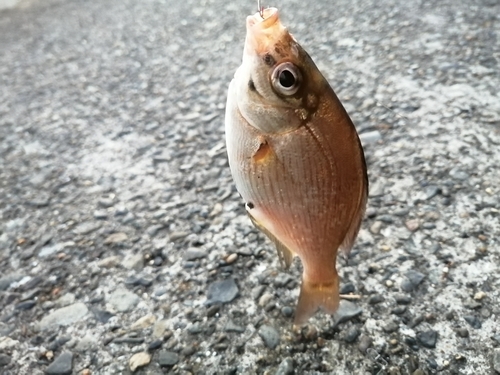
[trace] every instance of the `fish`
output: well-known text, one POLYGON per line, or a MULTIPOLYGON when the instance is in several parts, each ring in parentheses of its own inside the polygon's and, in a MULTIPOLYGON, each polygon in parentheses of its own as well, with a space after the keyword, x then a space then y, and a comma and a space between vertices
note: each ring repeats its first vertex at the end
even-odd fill
POLYGON ((277 9, 270 7, 246 18, 246 33, 242 61, 229 85, 225 113, 225 134, 229 167, 236 187, 243 200, 251 222, 275 244, 281 265, 288 270, 295 255, 300 258, 303 268, 299 297, 295 311, 294 324, 303 325, 320 309, 329 314, 334 314, 339 306, 339 277, 336 266, 337 251, 349 252, 358 234, 367 204, 368 188, 367 169, 363 149, 352 121, 331 87, 311 58, 282 23, 277 9))

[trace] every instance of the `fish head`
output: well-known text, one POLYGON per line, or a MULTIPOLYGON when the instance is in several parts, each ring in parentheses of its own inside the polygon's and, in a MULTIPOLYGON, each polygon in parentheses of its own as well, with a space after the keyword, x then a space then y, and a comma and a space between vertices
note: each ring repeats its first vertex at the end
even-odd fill
POLYGON ((236 96, 235 101, 242 116, 251 125, 266 134, 279 134, 288 132, 298 128, 313 116, 318 107, 321 92, 330 87, 312 60, 288 31, 281 23, 277 8, 268 8, 251 16, 247 16, 246 25, 247 32, 242 62, 235 75, 234 82, 235 89, 232 94, 236 96))

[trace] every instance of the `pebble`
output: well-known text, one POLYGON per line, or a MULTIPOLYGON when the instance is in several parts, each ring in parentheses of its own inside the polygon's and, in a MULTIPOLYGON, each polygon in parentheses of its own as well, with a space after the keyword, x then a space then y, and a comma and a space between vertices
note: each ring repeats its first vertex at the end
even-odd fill
POLYGON ((294 363, 292 358, 288 357, 284 359, 283 359, 280 364, 275 374, 276 375, 293 375, 294 373, 294 363))
POLYGON ((474 299, 479 301, 483 299, 485 296, 486 298, 486 293, 485 293, 481 291, 482 292, 478 292, 474 295, 474 299))
POLYGON ((333 327, 337 327, 340 324, 350 320, 359 315, 363 312, 362 308, 350 301, 345 300, 341 300, 337 312, 333 315, 334 323, 333 327))
POLYGON ((272 327, 267 325, 264 325, 259 328, 258 333, 259 335, 262 339, 267 347, 271 349, 274 349, 279 345, 280 341, 280 336, 277 330, 272 327))
POLYGON ((383 296, 379 294, 374 294, 376 295, 372 295, 368 300, 368 302, 371 306, 372 305, 378 304, 384 301, 384 297, 383 296))
POLYGON ((119 288, 108 296, 107 302, 114 307, 113 308, 119 312, 126 312, 131 310, 140 302, 140 298, 134 293, 122 288, 119 288))
POLYGON ((137 276, 131 276, 126 279, 124 283, 127 285, 136 286, 142 286, 147 287, 151 286, 153 282, 153 278, 150 276, 139 277, 137 276))
POLYGON ((381 230, 382 226, 382 221, 375 221, 370 227, 369 229, 372 234, 379 234, 381 230))
POLYGON ((120 262, 121 258, 118 256, 110 256, 101 260, 97 263, 98 267, 103 268, 112 268, 117 266, 120 262))
POLYGON ((220 310, 220 306, 221 307, 219 304, 215 304, 209 307, 208 306, 206 313, 207 317, 212 317, 216 315, 220 310))
POLYGON ((231 264, 235 262, 237 260, 238 256, 238 254, 237 253, 233 253, 229 255, 228 255, 225 260, 227 264, 231 264))
POLYGON ((347 294, 354 293, 356 289, 353 283, 346 283, 341 286, 340 289, 339 293, 342 294, 347 294))
POLYGON ((49 365, 45 371, 46 374, 51 375, 71 375, 73 367, 73 354, 70 352, 63 352, 53 361, 51 365, 49 365))
POLYGON ((482 326, 482 324, 479 318, 475 316, 471 315, 466 315, 468 316, 464 316, 464 320, 473 328, 476 329, 480 329, 482 326))
POLYGON ((437 332, 433 330, 427 330, 429 331, 424 331, 417 333, 417 339, 419 343, 423 346, 427 348, 435 348, 438 336, 437 332))
POLYGON ((372 345, 373 341, 371 337, 365 335, 361 335, 359 344, 358 345, 358 349, 361 353, 365 354, 367 351, 372 345))
POLYGON ((0 367, 1 367, 5 366, 9 364, 11 360, 11 358, 10 356, 6 354, 0 353, 0 367))
POLYGON ((148 351, 156 350, 157 349, 161 347, 163 343, 163 340, 154 340, 156 341, 152 341, 148 346, 148 351))
POLYGON ((40 322, 40 329, 44 330, 54 326, 65 326, 70 325, 78 321, 83 319, 88 313, 88 309, 84 303, 75 303, 75 304, 58 309, 54 311, 48 315, 42 318, 40 322))
POLYGON ((162 338, 167 330, 168 325, 168 321, 166 320, 160 320, 155 323, 152 334, 153 338, 162 338))
POLYGON ((407 305, 411 303, 411 297, 406 295, 397 295, 395 298, 395 299, 398 304, 407 305))
POLYGON ((32 300, 28 300, 30 301, 25 301, 18 304, 15 307, 16 310, 29 310, 35 306, 36 305, 36 301, 32 300))
POLYGON ((101 223, 91 222, 83 222, 75 227, 73 230, 74 233, 80 235, 87 235, 101 227, 101 223))
POLYGON ((115 315, 107 311, 98 309, 93 309, 92 311, 97 320, 102 323, 106 323, 115 315))
POLYGON ((24 275, 16 273, 14 273, 9 275, 1 277, 0 280, 0 291, 2 291, 8 289, 11 284, 20 280, 23 279, 24 275))
POLYGON ((148 314, 148 315, 142 317, 132 324, 130 328, 131 330, 135 330, 144 329, 149 327, 153 325, 156 321, 156 317, 152 314, 148 314))
POLYGON ((178 363, 179 361, 179 357, 177 353, 169 351, 165 351, 163 350, 159 352, 158 357, 158 362, 160 366, 172 366, 178 363))
POLYGON ((139 271, 143 269, 144 265, 144 260, 143 255, 139 253, 134 253, 136 254, 131 254, 124 259, 122 263, 122 266, 126 268, 126 269, 139 271))
POLYGON ((399 330, 399 324, 394 321, 392 321, 388 323, 383 327, 383 329, 386 333, 390 333, 395 332, 398 330, 399 330))
POLYGON ((462 327, 461 328, 457 328, 456 331, 457 335, 461 337, 465 338, 469 337, 469 332, 466 328, 462 327))
POLYGON ((206 250, 198 248, 188 248, 183 254, 183 256, 184 260, 189 261, 193 261, 193 260, 205 258, 208 254, 206 250))
POLYGON ((232 332, 243 333, 245 330, 245 328, 241 326, 236 325, 232 320, 228 321, 228 322, 224 328, 224 331, 228 332, 232 332))
POLYGON ((413 270, 410 270, 406 272, 405 277, 402 282, 401 285, 401 289, 406 292, 410 292, 414 290, 423 280, 425 277, 425 275, 417 271, 413 270))
POLYGON ((496 348, 493 350, 492 359, 492 365, 494 370, 498 373, 500 373, 500 348, 496 348))
POLYGON ((129 363, 129 367, 132 372, 134 372, 139 368, 145 366, 149 364, 151 360, 151 356, 149 353, 145 352, 140 352, 135 354, 130 358, 129 363))
POLYGON ((348 343, 354 343, 361 333, 357 326, 350 326, 345 333, 344 337, 344 341, 345 341, 348 343))
POLYGON ((114 233, 110 235, 104 240, 104 244, 109 245, 122 243, 128 240, 128 235, 122 232, 117 232, 119 233, 114 233))
POLYGON ((288 306, 285 306, 281 308, 281 313, 283 316, 288 318, 292 316, 294 311, 293 308, 292 308, 288 306))
POLYGON ((359 138, 362 144, 365 145, 372 144, 377 142, 382 139, 382 137, 381 133, 377 130, 373 131, 367 132, 359 134, 359 138))
POLYGON ((233 278, 229 278, 224 280, 220 281, 213 282, 208 288, 207 297, 210 303, 214 303, 218 302, 222 303, 226 303, 230 302, 236 298, 239 292, 238 286, 233 278))

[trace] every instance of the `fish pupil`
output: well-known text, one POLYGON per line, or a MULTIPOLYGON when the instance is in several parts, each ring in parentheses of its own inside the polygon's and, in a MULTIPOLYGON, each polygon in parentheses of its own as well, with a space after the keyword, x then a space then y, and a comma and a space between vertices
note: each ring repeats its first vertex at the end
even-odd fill
POLYGON ((281 86, 285 88, 290 88, 294 86, 296 81, 294 76, 293 73, 288 70, 284 70, 280 73, 279 77, 279 81, 281 86))

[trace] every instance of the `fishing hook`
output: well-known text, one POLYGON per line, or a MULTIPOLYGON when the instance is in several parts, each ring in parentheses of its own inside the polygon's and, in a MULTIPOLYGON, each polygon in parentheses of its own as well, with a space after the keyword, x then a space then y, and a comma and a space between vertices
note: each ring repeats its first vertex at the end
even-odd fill
POLYGON ((263 18, 264 20, 264 8, 265 7, 261 6, 261 1, 259 0, 257 0, 258 7, 258 11, 262 19, 263 18))

